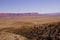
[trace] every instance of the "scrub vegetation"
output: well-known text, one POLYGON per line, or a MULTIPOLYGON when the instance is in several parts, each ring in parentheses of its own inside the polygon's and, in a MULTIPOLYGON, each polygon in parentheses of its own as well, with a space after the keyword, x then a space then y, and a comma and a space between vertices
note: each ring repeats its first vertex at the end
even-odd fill
MULTIPOLYGON (((14 29, 14 28, 4 28, 4 29, 0 29, 0 31, 3 31, 6 30, 5 32, 12 33, 17 35, 20 35, 27 38, 28 40, 60 40, 60 22, 52 22, 53 23, 39 24, 37 25, 37 24, 32 24, 32 25, 27 24, 27 25, 22 25, 21 28, 16 28, 14 29)), ((16 40, 18 40, 16 39, 16 40)), ((30 24, 31 24, 31 23, 30 24)), ((0 34, 1 35, 1 34, 0 34)))

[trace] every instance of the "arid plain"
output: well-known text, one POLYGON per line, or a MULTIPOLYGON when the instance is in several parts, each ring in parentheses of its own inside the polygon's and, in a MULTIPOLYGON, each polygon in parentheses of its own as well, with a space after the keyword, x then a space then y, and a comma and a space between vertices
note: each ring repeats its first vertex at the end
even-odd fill
POLYGON ((60 21, 60 14, 55 15, 53 14, 41 14, 43 15, 37 14, 36 16, 36 12, 35 14, 26 14, 28 15, 22 14, 0 14, 0 28, 2 25, 2 29, 4 27, 14 27, 18 25, 18 26, 26 24, 43 24, 47 23, 56 22, 60 21))
MULTIPOLYGON (((42 28, 44 29, 47 26, 43 24, 49 24, 49 23, 53 23, 54 25, 56 24, 57 25, 56 23, 60 22, 60 14, 59 13, 58 14, 56 13, 56 14, 38 14, 38 13, 33 13, 33 14, 32 13, 26 13, 26 14, 23 14, 21 13, 21 14, 14 14, 14 13, 12 13, 10 14, 10 13, 9 14, 7 13, 4 14, 4 13, 2 13, 0 14, 0 40, 43 40, 43 39, 40 38, 40 39, 37 38, 39 36, 30 38, 29 36, 25 36, 29 34, 30 35, 29 32, 27 32, 27 30, 30 31, 31 30, 31 27, 33 29, 36 26, 36 27, 39 27, 40 24, 40 27, 41 27, 41 25, 43 25, 41 29, 42 31, 42 28), (19 36, 23 36, 22 39, 20 39, 21 37, 19 37, 19 36), (57 22, 54 24, 54 22, 57 22), (16 38, 15 35, 17 35, 16 38), (20 31, 22 30, 23 32, 20 31), (26 28, 25 30, 24 28, 26 28), (7 37, 5 37, 7 35, 7 37), (10 36, 8 37, 8 35, 10 36), (12 37, 11 35, 13 35, 12 37), (15 39, 14 39, 15 36, 15 39), (26 29, 28 29, 26 30, 26 29), (22 35, 22 34, 24 34, 22 35), (23 29, 23 30, 22 29, 23 29), (21 33, 20 33, 21 32, 21 33), (28 34, 27 33, 28 33, 28 34), (18 37, 17 36, 18 36, 18 37), (7 38, 8 37, 8 38, 7 38), (11 38, 11 39, 10 39, 11 38), (18 39, 17 38, 18 38, 18 39)), ((59 25, 59 28, 60 28, 60 25, 59 25)), ((50 31, 48 32, 48 35, 50 31)), ((44 39, 44 40, 47 40, 47 39, 44 39)), ((41 32, 40 30, 39 32, 41 32)), ((36 29, 37 30, 37 29, 36 29)), ((32 30, 33 31, 33 30, 32 30)), ((34 34, 34 33, 33 34, 34 34)), ((38 34, 38 33, 37 33, 38 34)), ((45 33, 44 33, 45 34, 45 33)), ((47 37, 47 36, 46 36, 47 37)), ((45 37, 44 37, 45 38, 45 37)), ((54 39, 53 39, 54 40, 54 39)), ((56 39, 55 40, 56 40, 56 39)))

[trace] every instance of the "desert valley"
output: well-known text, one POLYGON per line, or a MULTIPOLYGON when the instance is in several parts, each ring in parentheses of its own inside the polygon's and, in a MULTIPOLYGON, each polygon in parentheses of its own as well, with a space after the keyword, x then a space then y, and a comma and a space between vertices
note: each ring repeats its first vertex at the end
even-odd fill
POLYGON ((60 13, 56 13, 46 14, 32 13, 0 13, 0 40, 60 40, 60 13))

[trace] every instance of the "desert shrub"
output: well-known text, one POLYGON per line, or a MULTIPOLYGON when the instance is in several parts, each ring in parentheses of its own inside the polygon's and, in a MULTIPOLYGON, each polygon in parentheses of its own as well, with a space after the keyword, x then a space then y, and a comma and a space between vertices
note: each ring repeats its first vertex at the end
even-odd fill
POLYGON ((42 24, 36 25, 36 24, 29 26, 31 25, 23 25, 22 28, 15 29, 15 32, 14 33, 24 36, 31 40, 53 40, 55 37, 55 39, 59 39, 60 35, 60 22, 53 22, 55 23, 50 23, 44 24, 40 25, 42 24))

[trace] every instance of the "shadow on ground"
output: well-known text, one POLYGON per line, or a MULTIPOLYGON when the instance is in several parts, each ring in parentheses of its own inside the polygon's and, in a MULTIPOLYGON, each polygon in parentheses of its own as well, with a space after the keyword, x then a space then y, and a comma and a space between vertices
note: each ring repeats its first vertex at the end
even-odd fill
POLYGON ((60 40, 60 22, 47 23, 47 24, 38 24, 38 25, 35 24, 35 25, 31 25, 30 27, 29 25, 22 25, 22 28, 17 28, 17 29, 14 29, 14 28, 4 28, 4 29, 0 29, 0 31, 4 30, 5 32, 10 32, 10 33, 18 34, 18 35, 21 35, 29 39, 29 40, 60 40), (6 30, 6 31, 5 31, 6 30))

